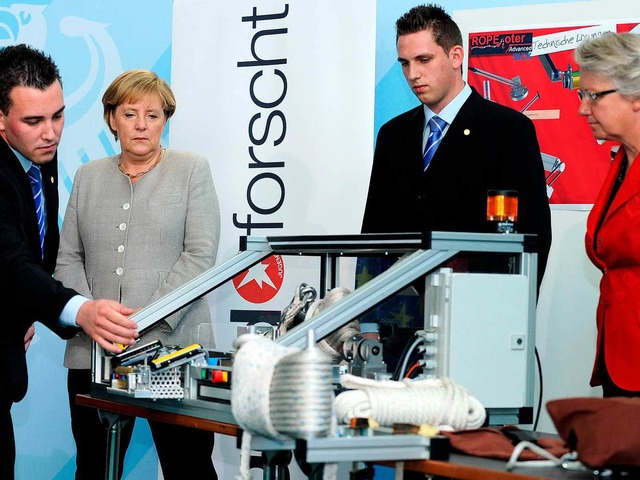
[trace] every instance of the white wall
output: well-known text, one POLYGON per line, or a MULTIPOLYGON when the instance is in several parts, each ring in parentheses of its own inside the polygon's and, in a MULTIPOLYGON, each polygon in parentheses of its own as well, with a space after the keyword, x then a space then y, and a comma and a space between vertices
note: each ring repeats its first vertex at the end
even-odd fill
MULTIPOLYGON (((549 399, 579 396, 601 396, 601 388, 591 388, 588 384, 594 357, 596 337, 595 318, 600 273, 590 262, 584 252, 584 237, 588 212, 584 211, 552 210, 553 240, 544 280, 541 289, 537 312, 537 328, 536 343, 542 366, 543 384, 543 404, 538 430, 551 432, 555 430, 544 406, 549 399)), ((539 390, 535 390, 538 399, 539 390)))

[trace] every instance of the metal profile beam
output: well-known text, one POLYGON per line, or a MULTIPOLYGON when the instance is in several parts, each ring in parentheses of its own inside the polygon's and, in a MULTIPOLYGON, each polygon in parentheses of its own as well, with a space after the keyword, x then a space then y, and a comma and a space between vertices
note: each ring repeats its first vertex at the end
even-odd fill
POLYGON ((138 323, 141 332, 150 327, 157 322, 194 301, 270 255, 272 251, 268 249, 241 252, 229 260, 204 272, 167 295, 157 300, 133 315, 130 318, 138 323))
MULTIPOLYGON (((309 463, 330 463, 354 461, 393 461, 430 459, 431 439, 417 434, 407 434, 375 433, 370 436, 351 436, 345 431, 343 436, 314 438, 308 439, 303 442, 306 451, 305 460, 309 463)), ((251 443, 252 450, 265 451, 294 450, 297 442, 293 439, 273 439, 254 434, 251 443)))
POLYGON ((386 435, 379 435, 356 437, 316 438, 307 440, 306 459, 308 463, 329 463, 355 461, 396 461, 426 459, 430 459, 430 439, 421 435, 411 434, 388 434, 386 435))
MULTIPOLYGON (((397 234, 370 234, 323 236, 268 237, 267 239, 274 253, 281 254, 315 255, 324 254, 335 254, 353 256, 369 253, 402 253, 429 248, 429 235, 417 233, 401 233, 397 234)), ((248 236, 246 240, 246 249, 252 249, 254 241, 258 241, 260 237, 248 236)))
POLYGON ((460 251, 475 252, 521 253, 526 251, 529 245, 535 245, 535 236, 523 234, 481 234, 457 232, 432 232, 430 249, 455 249, 460 251))

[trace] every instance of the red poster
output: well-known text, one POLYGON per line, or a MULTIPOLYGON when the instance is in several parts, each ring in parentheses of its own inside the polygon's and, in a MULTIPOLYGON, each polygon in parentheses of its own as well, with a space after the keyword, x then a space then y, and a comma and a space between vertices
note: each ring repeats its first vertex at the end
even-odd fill
POLYGON ((617 145, 609 141, 598 141, 594 138, 585 118, 578 115, 579 100, 577 94, 580 76, 579 68, 573 59, 573 53, 577 45, 586 39, 605 34, 609 31, 626 32, 638 27, 639 22, 633 23, 511 30, 470 33, 469 40, 468 83, 487 98, 522 112, 533 120, 538 136, 547 178, 547 193, 551 204, 570 208, 593 203, 617 145))

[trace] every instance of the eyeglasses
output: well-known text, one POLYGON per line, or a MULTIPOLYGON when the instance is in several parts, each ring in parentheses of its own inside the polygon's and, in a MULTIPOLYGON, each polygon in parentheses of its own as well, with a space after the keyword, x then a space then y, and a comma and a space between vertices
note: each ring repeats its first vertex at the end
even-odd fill
POLYGON ((617 92, 617 89, 612 89, 603 91, 595 92, 589 92, 581 90, 578 90, 577 93, 580 100, 586 99, 590 102, 595 102, 599 98, 608 94, 612 93, 617 92))

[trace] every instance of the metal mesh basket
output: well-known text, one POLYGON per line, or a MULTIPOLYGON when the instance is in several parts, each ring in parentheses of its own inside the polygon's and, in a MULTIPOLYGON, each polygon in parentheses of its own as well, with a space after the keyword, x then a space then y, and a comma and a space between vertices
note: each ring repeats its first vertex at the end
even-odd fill
POLYGON ((184 390, 181 384, 181 380, 180 369, 178 367, 156 372, 152 372, 151 375, 150 389, 152 398, 165 398, 180 399, 184 398, 184 390))

